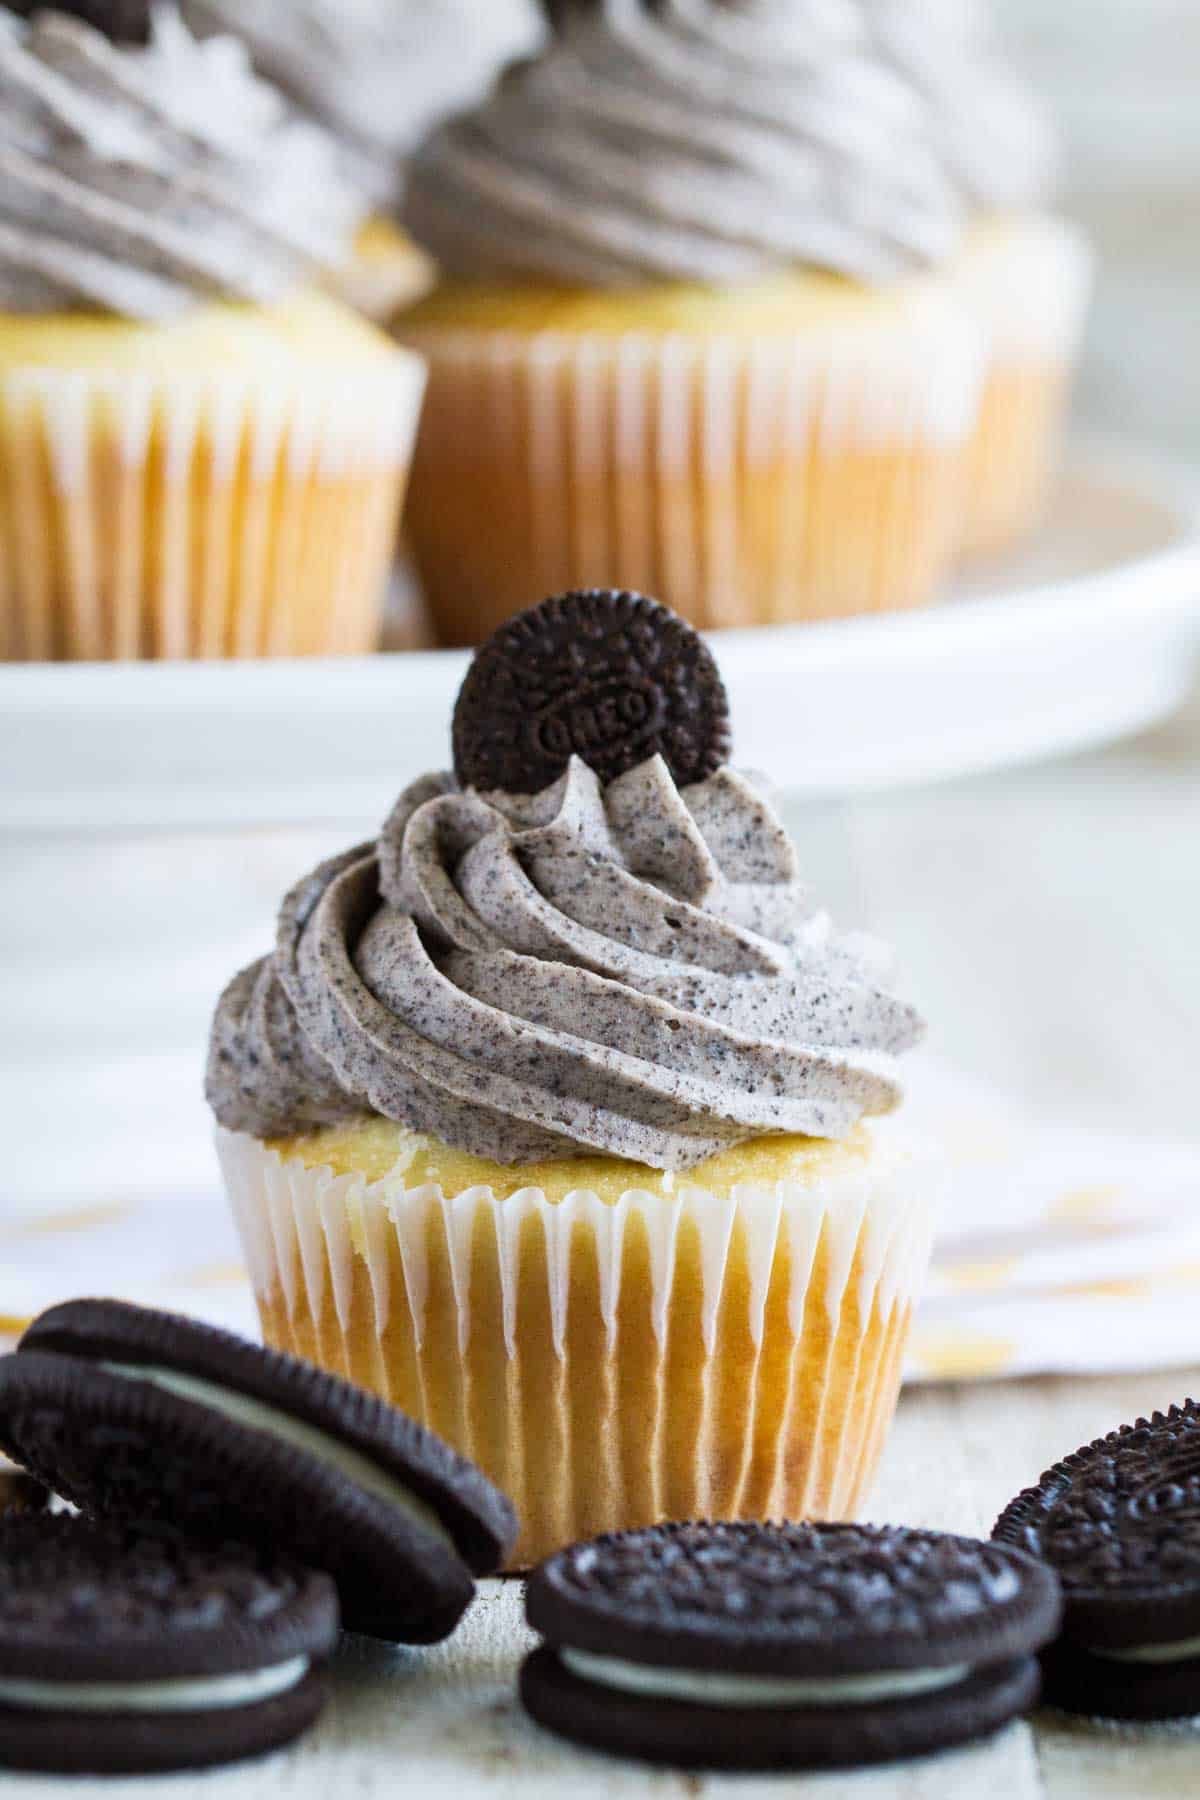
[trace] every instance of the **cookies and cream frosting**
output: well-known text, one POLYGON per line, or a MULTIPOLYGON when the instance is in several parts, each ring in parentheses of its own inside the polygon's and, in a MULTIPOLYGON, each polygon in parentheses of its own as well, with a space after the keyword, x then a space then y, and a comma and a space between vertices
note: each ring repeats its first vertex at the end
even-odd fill
POLYGON ((152 321, 169 320, 206 298, 269 302, 339 259, 362 208, 339 175, 335 147, 322 132, 291 117, 281 95, 254 75, 244 48, 228 37, 201 44, 190 35, 173 5, 155 7, 147 45, 115 44, 81 20, 50 10, 36 12, 31 23, 0 12, 0 310, 36 313, 91 309, 152 321))
POLYGON ((481 107, 446 126, 421 150, 410 174, 407 221, 412 232, 450 272, 474 278, 538 277, 582 285, 619 286, 653 278, 731 284, 801 263, 876 282, 939 261, 957 244, 963 221, 959 200, 929 141, 925 107, 910 84, 875 47, 852 0, 678 0, 607 0, 602 4, 564 6, 559 34, 544 55, 510 72, 481 107))
POLYGON ((207 1093, 225 1127, 272 1138, 363 1115, 382 1115, 464 1150, 507 1164, 597 1151, 667 1169, 684 1169, 750 1137, 788 1132, 838 1139, 899 1101, 895 1059, 922 1031, 915 1012, 882 988, 871 948, 837 935, 802 887, 795 850, 765 792, 731 767, 682 791, 657 755, 605 786, 577 756, 553 786, 536 795, 480 794, 441 774, 418 780, 401 798, 378 839, 321 866, 284 901, 275 954, 239 975, 223 995, 213 1024, 207 1093))
POLYGON ((502 281, 529 276, 566 284, 612 287, 659 279, 731 285, 800 264, 875 283, 941 262, 956 250, 972 207, 1004 205, 1033 193, 1042 182, 1047 142, 1040 118, 983 31, 964 22, 965 0, 914 7, 909 0, 575 0, 561 0, 556 38, 542 56, 513 69, 480 107, 444 127, 422 148, 411 172, 406 214, 411 231, 452 275, 502 281))
POLYGON ((1048 117, 1034 93, 1009 64, 998 43, 990 10, 983 0, 925 0, 917 7, 909 0, 858 0, 879 50, 911 83, 926 107, 930 140, 945 170, 972 209, 993 212, 1040 205, 1053 187, 1057 154, 1056 139, 1048 117))
POLYGON ((185 18, 201 32, 235 32, 246 42, 257 65, 300 106, 335 132, 350 156, 355 178, 382 202, 394 197, 404 158, 439 121, 476 101, 507 62, 534 49, 542 34, 541 13, 533 0, 286 0, 184 0, 185 18))

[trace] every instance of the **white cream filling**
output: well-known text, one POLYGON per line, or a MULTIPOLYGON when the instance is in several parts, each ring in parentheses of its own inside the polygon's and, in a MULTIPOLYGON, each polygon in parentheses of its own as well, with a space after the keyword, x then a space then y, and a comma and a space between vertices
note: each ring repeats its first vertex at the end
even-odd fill
POLYGON ((967 1678, 971 1665, 892 1671, 873 1674, 820 1677, 769 1677, 648 1666, 562 1647, 558 1657, 570 1671, 591 1682, 638 1696, 714 1706, 760 1708, 835 1705, 913 1697, 955 1686, 967 1678))
POLYGON ((1142 1645, 1122 1650, 1087 1646, 1091 1655, 1107 1660, 1132 1663, 1168 1664, 1200 1657, 1200 1635, 1171 1642, 1142 1645))
POLYGON ((152 1384, 193 1403, 200 1404, 239 1425, 252 1429, 301 1451, 342 1474, 367 1493, 393 1506, 449 1549, 455 1550, 453 1539, 432 1508, 360 1452, 343 1445, 323 1430, 295 1418, 266 1403, 204 1379, 159 1367, 105 1362, 101 1366, 111 1374, 152 1384))
POLYGON ((309 1673, 310 1659, 302 1654, 280 1664, 260 1670, 222 1676, 173 1679, 149 1682, 61 1682, 0 1679, 0 1705, 26 1709, 80 1713, 183 1713, 230 1710, 262 1703, 299 1686, 309 1673))

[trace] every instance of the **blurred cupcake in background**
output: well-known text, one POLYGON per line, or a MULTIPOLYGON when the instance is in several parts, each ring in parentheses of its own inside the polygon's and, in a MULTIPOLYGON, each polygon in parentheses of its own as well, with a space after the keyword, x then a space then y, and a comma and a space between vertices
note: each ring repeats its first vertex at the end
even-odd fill
POLYGON ((963 548, 971 556, 1004 550, 1037 523, 1056 468, 1092 283, 1093 257, 1079 230, 1044 210, 1055 183, 1058 144, 1039 103, 1001 55, 987 9, 979 0, 929 0, 915 9, 909 0, 862 0, 881 48, 913 84, 929 107, 933 141, 970 214, 970 230, 956 270, 964 303, 983 333, 988 363, 979 416, 967 459, 963 548))
POLYGON ((406 162, 413 149, 441 120, 478 100, 505 64, 536 47, 545 27, 535 0, 184 0, 184 16, 198 33, 236 33, 245 42, 258 69, 284 91, 296 107, 326 128, 337 139, 348 179, 364 197, 372 214, 356 238, 355 252, 340 272, 343 293, 371 317, 384 320, 431 285, 433 265, 391 221, 400 201, 406 162))
POLYGON ((421 364, 311 285, 340 258, 359 209, 323 133, 290 118, 281 96, 252 75, 243 47, 228 39, 198 45, 172 7, 82 2, 75 10, 107 22, 108 34, 63 11, 0 12, 0 582, 0 646, 7 659, 213 657, 365 651, 375 643, 423 383, 421 364))
POLYGON ((860 6, 848 0, 734 6, 725 0, 562 0, 546 52, 512 70, 485 103, 433 133, 410 168, 406 222, 444 271, 437 290, 398 319, 399 337, 429 358, 432 384, 414 472, 409 521, 414 549, 439 629, 449 642, 475 642, 536 593, 600 580, 655 592, 705 627, 805 619, 914 606, 934 598, 956 544, 961 463, 978 400, 978 340, 947 270, 961 243, 965 206, 929 135, 929 107, 874 43, 860 6))

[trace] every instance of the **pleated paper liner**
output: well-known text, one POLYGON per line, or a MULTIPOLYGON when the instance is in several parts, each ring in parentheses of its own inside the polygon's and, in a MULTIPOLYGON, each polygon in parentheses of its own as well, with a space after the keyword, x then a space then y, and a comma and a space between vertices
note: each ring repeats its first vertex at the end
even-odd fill
POLYGON ((423 387, 423 370, 415 356, 387 353, 346 367, 313 367, 304 359, 265 371, 176 376, 166 371, 39 368, 0 368, 0 655, 9 660, 208 658, 365 653, 376 646, 423 387))
POLYGON ((909 1325, 928 1264, 938 1176, 927 1157, 888 1145, 870 1158, 829 1159, 812 1183, 736 1188, 728 1199, 689 1187, 673 1197, 629 1191, 613 1206, 582 1192, 554 1205, 537 1189, 499 1200, 482 1187, 448 1198, 435 1186, 406 1189, 400 1176, 371 1182, 286 1159, 251 1138, 221 1133, 218 1148, 253 1279, 265 1340, 382 1394, 475 1460, 514 1500, 524 1527, 513 1566, 528 1566, 568 1541, 668 1517, 854 1517, 868 1490, 894 1413, 909 1325))
POLYGON ((963 553, 974 558, 997 555, 1033 530, 1045 507, 1059 461, 1093 278, 1093 256, 1085 240, 1075 228, 1053 218, 1034 217, 1000 222, 982 231, 963 259, 961 274, 964 301, 985 337, 987 364, 977 424, 967 452, 963 553))
POLYGON ((930 291, 845 327, 829 324, 784 336, 600 335, 404 327, 402 335, 430 361, 430 389, 417 449, 408 514, 413 549, 439 631, 446 642, 475 643, 534 597, 582 585, 617 586, 653 593, 702 628, 781 622, 918 606, 936 596, 959 538, 962 454, 975 420, 981 369, 978 338, 957 307, 930 291))

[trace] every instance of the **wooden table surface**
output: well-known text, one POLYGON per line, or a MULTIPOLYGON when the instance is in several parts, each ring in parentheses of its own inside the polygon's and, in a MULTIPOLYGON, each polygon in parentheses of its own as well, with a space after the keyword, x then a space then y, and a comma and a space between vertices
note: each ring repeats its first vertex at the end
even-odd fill
MULTIPOLYGON (((1135 743, 1069 762, 911 794, 882 796, 824 816, 796 813, 792 820, 817 885, 840 917, 883 929, 900 947, 944 1055, 1059 1117, 1197 1138, 1196 1025, 1200 1010, 1200 709, 1135 743)), ((349 1641, 336 1662, 334 1700, 322 1725, 299 1749, 241 1769, 157 1782, 82 1784, 6 1775, 3 1789, 17 1800, 67 1800, 85 1790, 109 1800, 360 1800, 548 1796, 796 1793, 943 1800, 1004 1796, 1004 1800, 1142 1800, 1200 1792, 1200 1733, 1121 1734, 1044 1715, 1009 1728, 989 1744, 908 1765, 830 1777, 738 1780, 655 1772, 575 1751, 526 1724, 515 1703, 513 1674, 526 1644, 518 1583, 488 1584, 452 1643, 429 1653, 393 1652, 349 1641)), ((985 1534, 1003 1503, 1058 1456, 1127 1419, 1200 1389, 1200 1327, 1193 1371, 1086 1380, 1046 1380, 906 1392, 870 1511, 877 1518, 985 1534)))

